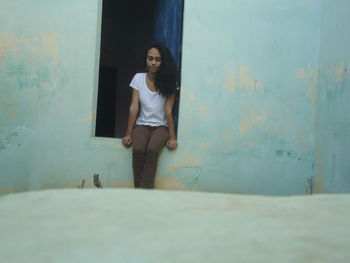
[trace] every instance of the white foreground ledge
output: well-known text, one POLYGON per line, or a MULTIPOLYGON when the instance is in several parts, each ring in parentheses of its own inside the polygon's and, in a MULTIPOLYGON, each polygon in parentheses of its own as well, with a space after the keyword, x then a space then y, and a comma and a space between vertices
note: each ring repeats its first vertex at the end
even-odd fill
POLYGON ((82 190, 52 190, 14 194, 0 196, 0 248, 1 262, 18 262, 53 263, 57 262, 112 263, 126 262, 135 263, 147 262, 151 263, 178 262, 194 263, 255 262, 283 263, 290 262, 328 262, 350 262, 350 195, 318 195, 308 196, 274 197, 171 191, 123 189, 84 189, 82 190))

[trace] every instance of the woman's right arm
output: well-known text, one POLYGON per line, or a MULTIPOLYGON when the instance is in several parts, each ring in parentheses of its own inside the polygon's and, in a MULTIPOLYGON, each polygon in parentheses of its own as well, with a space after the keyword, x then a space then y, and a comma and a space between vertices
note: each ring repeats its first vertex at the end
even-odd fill
POLYGON ((135 89, 131 89, 133 90, 132 94, 132 98, 131 103, 129 110, 129 116, 127 129, 126 134, 124 138, 122 138, 122 143, 123 143, 125 147, 127 147, 131 146, 132 142, 132 131, 135 124, 136 119, 139 111, 139 91, 135 89))

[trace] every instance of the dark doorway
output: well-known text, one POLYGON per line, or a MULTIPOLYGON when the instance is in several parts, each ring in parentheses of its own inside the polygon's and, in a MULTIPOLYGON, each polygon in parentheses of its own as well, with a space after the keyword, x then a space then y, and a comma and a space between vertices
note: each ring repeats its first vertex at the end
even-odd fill
MULTIPOLYGON (((120 138, 124 136, 127 126, 128 114, 131 97, 131 90, 129 84, 134 74, 138 72, 144 72, 143 56, 145 47, 150 43, 154 41, 160 41, 167 45, 172 52, 180 71, 182 28, 182 18, 183 0, 130 0, 126 1, 112 0, 103 0, 102 18, 101 41, 99 86, 97 106, 96 128, 95 135, 102 137, 111 137, 120 138)), ((174 110, 175 114, 176 128, 179 96, 174 110)))

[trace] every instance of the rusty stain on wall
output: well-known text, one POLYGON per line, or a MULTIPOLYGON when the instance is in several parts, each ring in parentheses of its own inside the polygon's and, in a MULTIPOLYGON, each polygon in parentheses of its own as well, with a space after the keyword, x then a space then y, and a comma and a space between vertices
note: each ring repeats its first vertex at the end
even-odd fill
POLYGON ((189 92, 187 98, 188 96, 188 98, 191 102, 195 102, 195 96, 193 92, 189 92))
POLYGON ((198 157, 190 154, 191 153, 186 152, 182 152, 181 156, 179 160, 174 160, 170 167, 167 170, 165 174, 169 174, 178 169, 189 167, 195 167, 200 166, 202 162, 201 161, 198 157))
POLYGON ((84 119, 80 120, 79 119, 79 123, 90 123, 96 120, 96 113, 90 113, 89 116, 84 119))
POLYGON ((40 38, 41 37, 43 49, 43 53, 46 54, 51 55, 54 64, 58 64, 59 62, 59 53, 57 45, 57 42, 59 38, 59 34, 55 33, 51 33, 53 34, 41 34, 40 38))
POLYGON ((5 194, 14 193, 15 192, 13 188, 11 187, 6 187, 1 189, 0 190, 0 196, 1 194, 5 194))
POLYGON ((322 160, 321 146, 317 144, 315 146, 315 162, 316 164, 314 168, 314 172, 313 189, 313 193, 322 193, 324 192, 323 177, 323 166, 324 164, 322 160))
POLYGON ((249 108, 245 108, 239 123, 239 131, 241 134, 245 133, 249 131, 254 127, 263 124, 267 118, 270 114, 262 109, 257 111, 253 111, 253 110, 249 108))
POLYGON ((316 113, 317 95, 314 86, 317 86, 318 76, 318 68, 311 65, 309 65, 305 68, 301 68, 297 71, 296 76, 296 78, 300 80, 304 80, 308 81, 307 85, 307 95, 310 99, 312 107, 312 111, 314 115, 316 113))
POLYGON ((332 72, 335 76, 336 80, 337 83, 342 82, 346 74, 345 66, 344 63, 339 63, 338 65, 334 65, 332 68, 332 72))
POLYGON ((211 109, 207 107, 204 103, 201 103, 199 109, 200 113, 204 116, 207 117, 212 117, 213 114, 211 109))
POLYGON ((311 101, 313 113, 314 115, 316 112, 316 104, 317 102, 316 93, 313 87, 313 80, 309 79, 308 84, 308 95, 311 101))
POLYGON ((234 134, 233 132, 224 132, 224 133, 220 135, 220 137, 225 143, 226 144, 231 144, 233 142, 234 134))
POLYGON ((104 184, 104 188, 110 188, 108 187, 117 188, 134 188, 134 185, 132 181, 125 181, 123 182, 115 182, 111 184, 113 185, 109 186, 107 185, 105 186, 104 184))
POLYGON ((2 101, 2 105, 1 107, 2 109, 6 120, 10 120, 14 119, 18 112, 16 108, 13 104, 12 102, 6 101, 2 101))
POLYGON ((255 79, 249 74, 249 70, 248 66, 244 65, 240 65, 239 74, 238 78, 240 87, 247 89, 254 90, 260 90, 262 89, 262 85, 261 82, 255 79))
POLYGON ((0 34, 0 38, 1 48, 4 52, 5 50, 7 51, 11 50, 12 51, 18 51, 20 46, 20 40, 14 38, 13 34, 12 34, 8 32, 1 32, 0 34))
POLYGON ((316 77, 316 70, 313 66, 309 65, 305 68, 301 68, 297 71, 296 76, 299 79, 311 79, 316 77))
POLYGON ((0 45, 0 63, 5 57, 5 48, 0 45))
POLYGON ((187 188, 185 185, 176 180, 174 176, 170 176, 168 175, 166 176, 158 175, 158 173, 155 179, 155 188, 160 189, 179 190, 186 190, 187 188))
POLYGON ((227 74, 226 80, 224 84, 224 89, 228 91, 230 93, 235 93, 236 89, 236 80, 234 74, 234 73, 231 69, 227 74))
POLYGON ((29 50, 32 54, 31 58, 33 59, 33 56, 38 55, 44 54, 49 55, 52 59, 54 64, 58 64, 59 60, 59 51, 57 46, 57 42, 59 38, 59 34, 55 33, 49 34, 40 34, 39 36, 31 37, 16 36, 12 33, 6 32, 2 32, 4 33, 0 33, 0 44, 1 42, 0 51, 0 58, 4 56, 4 52, 18 52, 22 49, 29 50))

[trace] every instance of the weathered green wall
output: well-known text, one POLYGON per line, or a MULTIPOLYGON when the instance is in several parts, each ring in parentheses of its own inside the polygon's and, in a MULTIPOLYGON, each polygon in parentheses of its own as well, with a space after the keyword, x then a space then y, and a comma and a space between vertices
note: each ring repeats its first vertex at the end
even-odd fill
MULTIPOLYGON (((349 118, 340 129, 335 122, 332 129, 322 132, 317 130, 326 126, 327 119, 342 121, 346 116, 346 99, 333 93, 333 99, 328 99, 329 79, 349 98, 349 90, 344 91, 349 82, 347 72, 340 81, 327 70, 318 74, 319 64, 329 68, 344 62, 344 71, 349 60, 343 61, 346 45, 341 49, 332 43, 334 37, 341 37, 344 43, 348 43, 350 38, 346 32, 346 11, 350 10, 346 1, 233 0, 209 1, 185 1, 182 70, 182 89, 178 135, 180 146, 175 152, 162 151, 156 184, 160 188, 185 189, 276 195, 310 193, 311 180, 316 173, 316 191, 335 191, 331 184, 342 184, 339 191, 349 191, 349 168, 345 162, 347 157, 338 155, 347 151, 342 148, 349 140, 349 118), (331 178, 332 153, 337 154, 336 181, 331 178), (337 136, 337 144, 333 147, 329 135, 334 130, 344 132, 337 136), (335 22, 329 23, 338 12, 344 15, 335 22), (335 109, 334 103, 343 105, 335 109), (329 51, 336 53, 335 59, 329 51), (332 147, 332 152, 326 153, 332 147)), ((1 0, 0 7, 0 165, 1 169, 0 192, 7 192, 48 188, 75 187, 84 178, 91 178, 94 172, 100 173, 104 185, 114 187, 132 186, 131 151, 123 149, 119 139, 93 138, 96 102, 101 3, 97 0, 26 1, 22 0, 1 0)))
POLYGON ((350 31, 349 27, 350 21, 350 1, 344 0, 330 1, 332 0, 325 0, 323 5, 320 44, 320 55, 318 85, 317 97, 318 99, 317 107, 316 140, 316 160, 315 175, 316 190, 320 192, 350 192, 350 70, 350 31))
POLYGON ((321 7, 318 1, 262 1, 226 0, 219 3, 210 1, 185 1, 184 41, 183 50, 183 84, 180 123, 180 136, 184 151, 195 160, 193 164, 189 163, 194 168, 180 169, 174 172, 180 177, 192 178, 198 186, 207 190, 220 190, 245 193, 280 194, 301 194, 308 191, 308 181, 313 175, 314 149, 314 137, 316 81, 315 69, 318 62, 318 51, 321 7))
POLYGON ((122 149, 119 140, 96 138, 92 137, 94 126, 97 78, 97 63, 99 56, 99 47, 100 3, 96 0, 70 0, 56 1, 50 0, 40 1, 10 0, 1 2, 0 40, 1 46, 0 82, 1 90, 1 147, 0 157, 1 177, 0 188, 2 192, 35 189, 77 186, 85 178, 91 178, 94 172, 100 173, 107 185, 122 184, 131 181, 131 171, 129 159, 129 152, 122 149))

